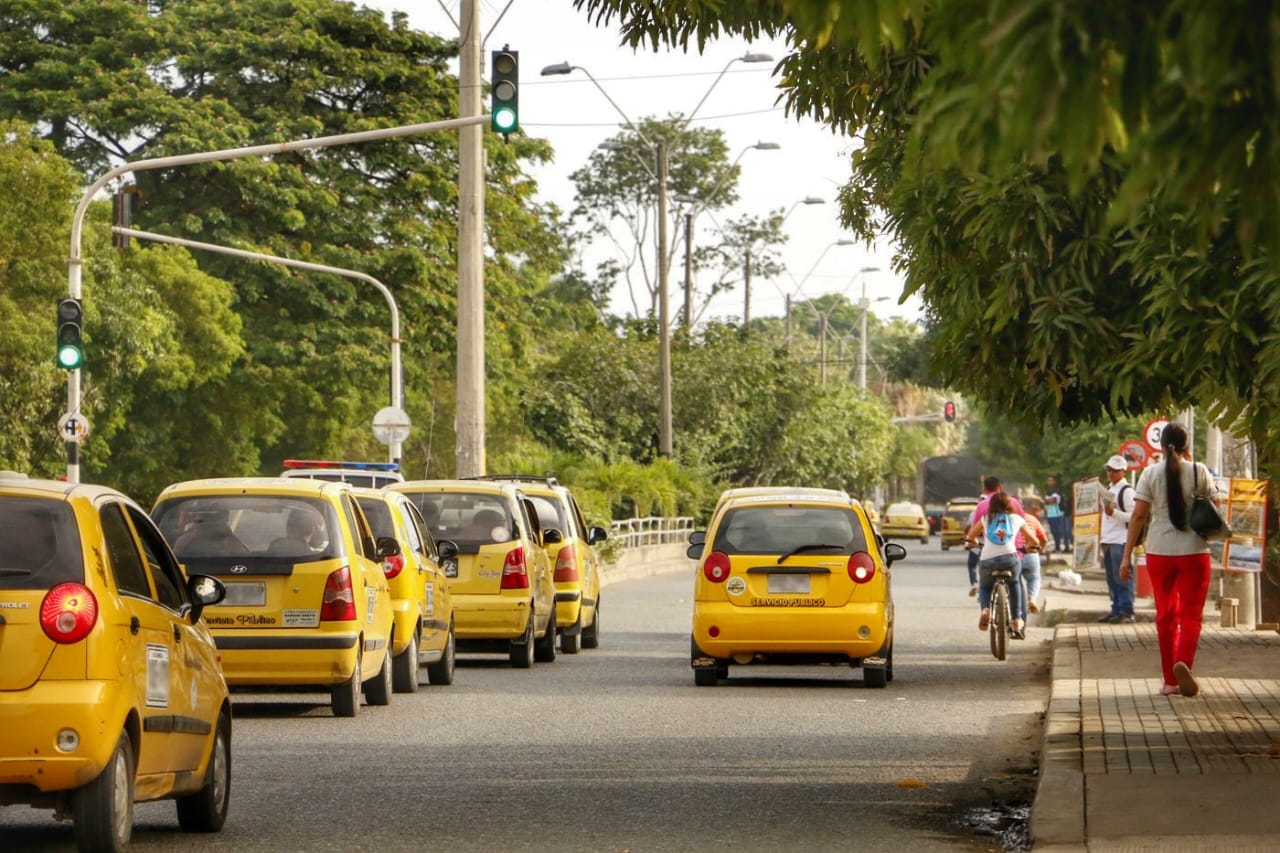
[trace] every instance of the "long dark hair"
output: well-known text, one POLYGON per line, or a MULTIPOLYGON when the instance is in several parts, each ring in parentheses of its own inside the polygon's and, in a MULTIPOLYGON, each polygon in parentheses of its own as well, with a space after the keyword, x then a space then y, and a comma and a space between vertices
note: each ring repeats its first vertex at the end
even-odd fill
POLYGON ((1001 489, 992 493, 986 517, 989 521, 996 515, 1002 513, 1008 513, 1012 511, 1012 502, 1008 494, 1001 489))
POLYGON ((1181 531, 1187 530, 1187 520, 1188 510, 1180 480, 1181 474, 1181 455, 1187 451, 1188 435, 1186 429, 1177 423, 1169 423, 1162 432, 1160 441, 1165 457, 1166 490, 1169 518, 1174 527, 1181 531))

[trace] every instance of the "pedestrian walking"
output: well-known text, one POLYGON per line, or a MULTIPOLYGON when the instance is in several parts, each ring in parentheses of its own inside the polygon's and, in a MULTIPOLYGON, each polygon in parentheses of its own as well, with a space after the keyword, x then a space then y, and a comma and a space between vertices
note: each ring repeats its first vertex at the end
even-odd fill
POLYGON ((1105 574, 1110 601, 1110 611, 1097 621, 1105 623, 1131 623, 1135 621, 1134 608, 1136 585, 1133 574, 1123 581, 1118 574, 1127 538, 1127 533, 1135 498, 1134 490, 1124 478, 1129 465, 1121 455, 1114 455, 1106 461, 1106 471, 1109 482, 1107 491, 1103 493, 1100 536, 1099 540, 1102 552, 1105 574))
POLYGON ((1201 493, 1220 504, 1214 479, 1207 467, 1192 460, 1186 429, 1174 422, 1164 428, 1160 440, 1165 462, 1145 468, 1135 489, 1135 502, 1118 575, 1127 580, 1133 573, 1133 554, 1146 522, 1150 521, 1145 541, 1147 568, 1155 597, 1157 634, 1163 680, 1161 695, 1195 696, 1199 689, 1193 671, 1210 577, 1209 544, 1189 526, 1189 512, 1198 482, 1201 493))
POLYGON ((1054 551, 1062 553, 1067 552, 1071 550, 1065 501, 1061 493, 1055 476, 1051 475, 1046 478, 1045 511, 1045 518, 1049 525, 1050 532, 1054 540, 1054 551))
POLYGON ((1017 541, 1026 593, 1022 618, 1026 620, 1027 612, 1036 613, 1045 608, 1039 596, 1042 582, 1041 552, 1047 549, 1049 538, 1036 514, 1030 510, 1024 513, 1025 527, 1019 534, 1017 541))

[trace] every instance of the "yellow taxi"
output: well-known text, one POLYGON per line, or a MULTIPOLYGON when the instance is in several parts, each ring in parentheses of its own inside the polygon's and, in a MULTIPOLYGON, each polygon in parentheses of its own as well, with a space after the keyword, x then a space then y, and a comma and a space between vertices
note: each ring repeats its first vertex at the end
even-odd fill
POLYGON ((372 529, 377 541, 389 536, 399 543, 400 553, 384 559, 384 574, 390 583, 394 617, 392 637, 392 681, 395 692, 417 692, 419 664, 425 664, 430 684, 443 685, 452 684, 455 667, 455 648, 452 601, 449 582, 441 567, 442 557, 417 508, 404 494, 380 489, 355 489, 356 498, 372 529))
POLYGON ((731 497, 713 517, 707 530, 691 533, 688 556, 698 561, 694 582, 691 660, 696 685, 709 686, 728 676, 730 665, 775 664, 828 664, 860 667, 867 687, 883 687, 893 676, 892 660, 894 609, 890 586, 890 566, 907 555, 901 544, 879 545, 861 504, 848 496, 830 497, 799 492, 731 497))
POLYGON ((940 535, 941 549, 945 551, 954 546, 962 546, 970 521, 973 512, 977 506, 979 501, 977 497, 952 498, 947 504, 940 523, 940 535))
POLYGON ((880 524, 880 533, 885 539, 902 538, 920 539, 921 544, 927 544, 930 530, 925 512, 919 504, 908 501, 900 501, 889 504, 886 508, 880 524))
POLYGON ((223 585, 211 577, 185 577, 165 540, 142 508, 124 495, 106 487, 34 479, 0 471, 0 740, 0 805, 22 804, 55 809, 60 818, 70 815, 79 849, 118 850, 129 844, 135 801, 175 799, 179 825, 186 831, 217 832, 227 816, 230 785, 231 706, 213 640, 200 614, 224 595, 223 585))
POLYGON ((151 514, 187 571, 215 576, 224 582, 227 597, 204 614, 222 657, 227 683, 233 687, 328 687, 334 716, 349 717, 358 713, 362 688, 369 705, 387 705, 392 691, 391 654, 393 604, 381 561, 400 553, 398 542, 390 537, 377 542, 349 484, 310 479, 232 478, 189 481, 168 486, 159 496, 151 514))
POLYGON ((505 652, 514 668, 530 668, 534 661, 553 662, 556 655, 555 586, 536 512, 531 502, 516 484, 479 480, 420 480, 391 485, 387 489, 408 495, 425 518, 429 532, 456 555, 442 565, 450 582, 458 652, 505 652))
POLYGON ((581 648, 593 649, 599 646, 600 593, 599 558, 594 545, 607 539, 608 533, 603 527, 589 527, 570 491, 554 478, 523 475, 491 475, 483 479, 518 483, 533 506, 543 533, 544 546, 553 569, 555 589, 556 622, 562 654, 577 654, 581 648))

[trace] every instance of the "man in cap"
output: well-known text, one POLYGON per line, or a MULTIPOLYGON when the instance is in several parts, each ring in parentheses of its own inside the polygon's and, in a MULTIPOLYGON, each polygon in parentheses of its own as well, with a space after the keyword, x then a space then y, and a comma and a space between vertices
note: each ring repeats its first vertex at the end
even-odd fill
POLYGON ((1127 537, 1127 527, 1134 504, 1134 491, 1124 478, 1129 465, 1122 455, 1114 455, 1106 461, 1106 471, 1109 482, 1108 489, 1102 494, 1102 509, 1100 543, 1110 599, 1110 612, 1098 621, 1106 623, 1134 623, 1135 576, 1131 573, 1128 580, 1120 580, 1119 568, 1127 537))

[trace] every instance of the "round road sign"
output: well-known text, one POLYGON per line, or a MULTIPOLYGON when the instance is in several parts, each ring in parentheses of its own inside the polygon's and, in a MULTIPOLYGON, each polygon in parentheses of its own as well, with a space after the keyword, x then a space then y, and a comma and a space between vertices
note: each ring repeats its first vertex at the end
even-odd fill
POLYGON ((1128 464, 1128 470, 1137 470, 1145 467, 1150 451, 1143 442, 1130 440, 1123 443, 1118 451, 1118 455, 1122 456, 1128 464))
POLYGON ((381 409, 375 414, 372 423, 372 428, 376 439, 385 445, 402 442, 409 436, 411 425, 409 417, 401 408, 389 406, 381 409))
POLYGON ((82 442, 90 434, 90 424, 85 415, 68 413, 61 416, 58 422, 58 435, 63 441, 77 443, 82 442))
POLYGON ((1144 440, 1148 448, 1156 453, 1161 450, 1160 440, 1162 432, 1170 423, 1169 419, 1160 418, 1149 421, 1144 430, 1144 440))

